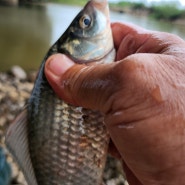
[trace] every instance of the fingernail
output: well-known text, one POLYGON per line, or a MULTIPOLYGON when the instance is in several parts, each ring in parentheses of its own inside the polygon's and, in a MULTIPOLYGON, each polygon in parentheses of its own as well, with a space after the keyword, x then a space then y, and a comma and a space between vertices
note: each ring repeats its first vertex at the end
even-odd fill
POLYGON ((48 59, 48 60, 46 64, 46 68, 55 75, 58 76, 60 76, 67 71, 70 67, 74 65, 74 62, 64 55, 62 54, 56 54, 52 56, 48 59))

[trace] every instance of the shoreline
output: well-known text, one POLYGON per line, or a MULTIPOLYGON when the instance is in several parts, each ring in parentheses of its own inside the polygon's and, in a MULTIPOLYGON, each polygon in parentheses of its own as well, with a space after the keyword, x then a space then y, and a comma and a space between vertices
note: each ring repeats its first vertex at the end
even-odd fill
MULTIPOLYGON (((109 7, 110 11, 115 12, 122 14, 128 14, 142 17, 143 16, 151 17, 152 18, 158 21, 166 21, 175 25, 184 26, 185 26, 185 13, 184 16, 181 18, 177 18, 173 20, 167 19, 160 19, 152 17, 152 15, 151 11, 149 7, 137 8, 133 9, 132 7, 128 6, 123 7, 113 3, 109 3, 109 7)), ((20 5, 39 5, 43 6, 46 3, 51 3, 62 4, 70 6, 74 6, 83 7, 83 4, 81 3, 77 3, 75 2, 71 3, 70 1, 66 2, 65 2, 58 0, 59 1, 55 0, 56 1, 51 2, 53 1, 42 2, 44 1, 38 2, 39 1, 31 2, 24 2, 19 4, 20 5)), ((18 2, 18 0, 8 0, 7 2, 4 0, 0 0, 0 7, 1 5, 10 6, 18 6, 18 4, 13 2, 18 2), (8 3, 11 2, 13 3, 8 3), (5 2, 7 3, 4 3, 5 2)))
MULTIPOLYGON (((110 11, 115 12, 122 14, 128 14, 137 16, 141 17, 145 16, 153 18, 152 17, 150 11, 147 9, 142 9, 144 10, 138 9, 134 10, 130 8, 126 7, 126 8, 115 6, 111 6, 110 4, 109 9, 110 7, 110 11)), ((173 20, 159 19, 158 19, 152 18, 158 21, 162 21, 166 22, 166 21, 175 25, 184 26, 185 26, 185 18, 178 18, 172 21, 173 20)))

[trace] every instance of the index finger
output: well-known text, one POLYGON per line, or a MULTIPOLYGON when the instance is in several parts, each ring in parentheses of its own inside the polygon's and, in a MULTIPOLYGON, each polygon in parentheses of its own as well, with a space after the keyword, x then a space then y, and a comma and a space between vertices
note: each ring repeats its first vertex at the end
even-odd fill
POLYGON ((118 48, 120 44, 124 37, 128 35, 129 34, 135 35, 136 34, 142 33, 146 31, 145 29, 135 25, 131 24, 129 24, 116 22, 111 24, 113 37, 116 50, 118 48))
POLYGON ((173 55, 180 55, 178 54, 184 52, 184 49, 182 52, 182 47, 184 48, 185 44, 184 40, 175 35, 169 33, 163 32, 153 31, 147 30, 138 26, 133 25, 129 24, 118 23, 114 23, 110 26, 112 26, 112 31, 114 42, 115 48, 117 52, 116 60, 120 60, 130 55, 137 53, 153 53, 173 55), (172 46, 173 46, 173 53, 172 50, 172 46))

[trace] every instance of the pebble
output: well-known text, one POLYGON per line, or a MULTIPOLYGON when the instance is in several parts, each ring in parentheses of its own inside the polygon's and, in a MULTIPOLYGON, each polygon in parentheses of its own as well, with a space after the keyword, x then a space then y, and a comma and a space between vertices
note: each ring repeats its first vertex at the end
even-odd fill
POLYGON ((28 77, 27 76, 26 72, 19 66, 16 65, 12 67, 10 71, 14 76, 15 77, 20 80, 24 80, 28 77))
POLYGON ((6 118, 5 117, 1 117, 0 122, 0 129, 4 129, 3 128, 6 122, 6 118))
MULTIPOLYGON (((7 128, 18 113, 22 108, 24 106, 25 102, 29 97, 32 89, 33 87, 33 82, 29 82, 27 79, 27 76, 25 72, 19 67, 12 67, 11 71, 11 75, 10 73, 4 73, 0 72, 0 145, 4 147, 6 149, 4 138, 5 132, 7 128)), ((27 185, 27 184, 21 171, 18 166, 13 159, 11 155, 7 151, 7 157, 8 161, 11 165, 12 171, 12 183, 9 185, 27 185)))

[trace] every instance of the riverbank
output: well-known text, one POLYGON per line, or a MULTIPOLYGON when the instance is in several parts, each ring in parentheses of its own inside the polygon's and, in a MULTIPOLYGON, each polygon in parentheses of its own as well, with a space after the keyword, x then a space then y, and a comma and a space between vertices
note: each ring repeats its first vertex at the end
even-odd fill
POLYGON ((157 20, 162 21, 167 21, 171 23, 185 26, 185 14, 184 10, 179 8, 177 4, 173 3, 168 4, 164 3, 163 3, 156 5, 147 6, 144 4, 142 3, 121 2, 117 3, 111 3, 110 6, 110 10, 116 12, 135 15, 137 16, 141 16, 150 17, 157 20))
MULTIPOLYGON (((7 158, 7 160, 11 166, 12 172, 12 177, 10 185, 27 185, 22 173, 18 166, 15 162, 5 146, 5 133, 7 129, 10 124, 15 118, 19 113, 24 106, 26 101, 29 97, 33 87, 37 72, 34 71, 27 73, 21 68, 18 66, 14 66, 7 72, 0 72, 0 128, 0 145, 5 151, 7 158)), ((123 174, 122 170, 121 163, 109 156, 106 166, 103 179, 106 185, 116 185, 120 184, 124 185, 128 185, 124 179, 122 174, 123 174)))
MULTIPOLYGON (((142 18, 142 17, 146 17, 150 16, 151 18, 156 19, 154 18, 152 17, 150 12, 147 10, 137 10, 133 11, 132 9, 126 8, 114 7, 110 7, 110 10, 114 12, 117 12, 121 14, 135 15, 142 18)), ((157 19, 158 20, 162 22, 162 21, 166 22, 166 21, 171 23, 175 25, 184 26, 185 26, 185 18, 177 18, 179 19, 169 20, 161 19, 157 19)))
MULTIPOLYGON (((109 3, 110 9, 112 11, 128 14, 140 16, 148 16, 153 18, 157 20, 167 21, 172 23, 185 26, 185 14, 184 9, 180 9, 178 3, 174 2, 167 3, 163 2, 149 6, 148 6, 141 2, 142 3, 138 2, 120 1, 122 2, 114 3, 109 3)), ((85 0, 67 0, 69 1, 63 0, 54 0, 55 2, 63 4, 72 5, 84 6, 87 1, 85 0)))
MULTIPOLYGON (((157 20, 162 20, 182 25, 185 25, 185 12, 183 7, 180 7, 179 3, 175 1, 169 2, 163 2, 152 4, 149 6, 144 3, 140 2, 121 1, 117 3, 109 3, 110 7, 111 10, 116 12, 129 14, 141 16, 149 16, 157 20)), ((9 6, 21 4, 30 3, 40 3, 51 2, 63 4, 70 5, 84 6, 87 2, 87 0, 67 0, 69 1, 63 0, 53 0, 55 1, 47 0, 32 0, 28 1, 22 0, 0 0, 0 4, 5 5, 9 5, 9 6)))

